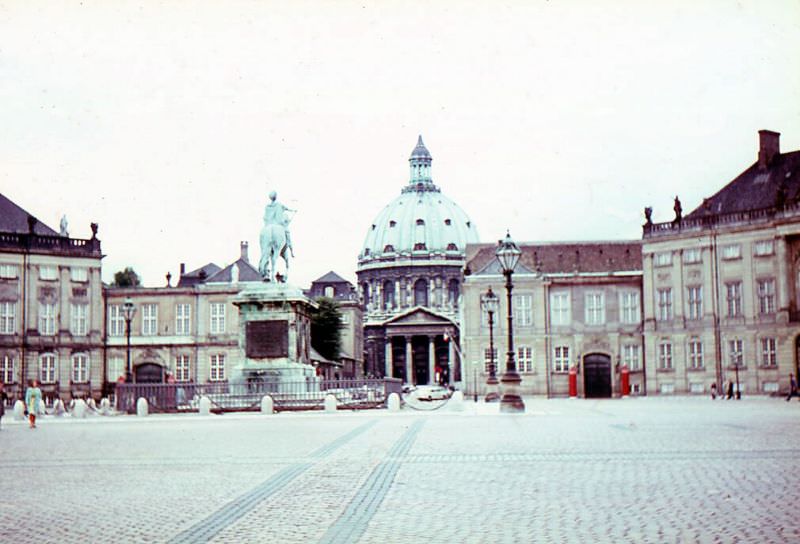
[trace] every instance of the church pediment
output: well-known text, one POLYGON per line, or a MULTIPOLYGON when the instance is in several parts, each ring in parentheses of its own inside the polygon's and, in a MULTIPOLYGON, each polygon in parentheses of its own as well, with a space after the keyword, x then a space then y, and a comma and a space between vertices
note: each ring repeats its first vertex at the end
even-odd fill
POLYGON ((446 317, 430 310, 421 307, 417 307, 384 322, 384 326, 403 326, 426 325, 453 325, 454 323, 446 317))

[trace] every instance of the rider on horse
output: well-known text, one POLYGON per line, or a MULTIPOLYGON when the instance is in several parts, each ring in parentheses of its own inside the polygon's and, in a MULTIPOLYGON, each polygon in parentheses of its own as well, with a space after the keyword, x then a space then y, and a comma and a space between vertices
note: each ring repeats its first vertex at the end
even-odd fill
MULTIPOLYGON (((289 257, 287 251, 294 257, 288 226, 290 219, 286 212, 295 212, 276 200, 276 191, 271 191, 269 195, 270 201, 264 209, 264 223, 260 237, 262 255, 259 265, 259 271, 264 278, 269 281, 279 279, 276 273, 275 262, 277 257, 284 258, 287 274, 289 265, 289 257)), ((282 282, 287 276, 284 273, 282 282)))

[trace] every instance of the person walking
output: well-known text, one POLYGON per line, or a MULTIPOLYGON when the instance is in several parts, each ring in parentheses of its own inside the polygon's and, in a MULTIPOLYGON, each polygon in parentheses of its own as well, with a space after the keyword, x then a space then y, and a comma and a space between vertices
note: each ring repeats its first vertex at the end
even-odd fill
POLYGON ((800 397, 798 393, 798 384, 794 374, 790 373, 789 378, 790 376, 790 390, 789 394, 786 399, 787 403, 794 396, 800 397))
POLYGON ((5 411, 5 405, 7 401, 7 395, 4 390, 4 382, 0 380, 0 420, 1 422, 4 415, 5 411))
POLYGON ((714 400, 716 399, 717 395, 717 388, 716 383, 712 383, 710 387, 711 399, 714 400))
POLYGON ((28 411, 29 427, 33 429, 36 428, 36 416, 40 410, 42 395, 40 388, 38 386, 38 381, 34 379, 31 382, 31 386, 27 388, 25 395, 25 404, 28 411))

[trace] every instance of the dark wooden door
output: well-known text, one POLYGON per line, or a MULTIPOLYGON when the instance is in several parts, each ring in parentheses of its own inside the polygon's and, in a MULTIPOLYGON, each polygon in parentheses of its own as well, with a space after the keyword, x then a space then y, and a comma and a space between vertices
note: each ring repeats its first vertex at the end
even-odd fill
POLYGON ((136 383, 163 383, 164 379, 164 375, 163 368, 159 365, 152 363, 145 363, 136 367, 135 372, 135 379, 136 383))
POLYGON ((584 357, 584 389, 586 398, 611 398, 611 361, 609 356, 601 354, 589 354, 584 357))

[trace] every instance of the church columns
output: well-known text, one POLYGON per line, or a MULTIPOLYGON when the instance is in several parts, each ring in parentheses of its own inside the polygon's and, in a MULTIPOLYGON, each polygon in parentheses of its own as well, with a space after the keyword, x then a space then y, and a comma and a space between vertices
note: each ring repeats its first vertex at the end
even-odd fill
POLYGON ((454 379, 454 346, 455 338, 451 337, 448 343, 448 380, 449 384, 452 384, 454 379))
POLYGON ((406 355, 405 359, 406 367, 406 383, 410 384, 414 384, 414 372, 413 357, 412 336, 405 336, 406 346, 406 355))
POLYGON ((393 360, 392 341, 391 337, 387 337, 385 345, 385 377, 393 378, 393 360))
POLYGON ((431 385, 435 384, 435 368, 436 364, 435 341, 435 336, 428 336, 429 344, 429 348, 428 353, 429 357, 429 376, 428 383, 431 385))

